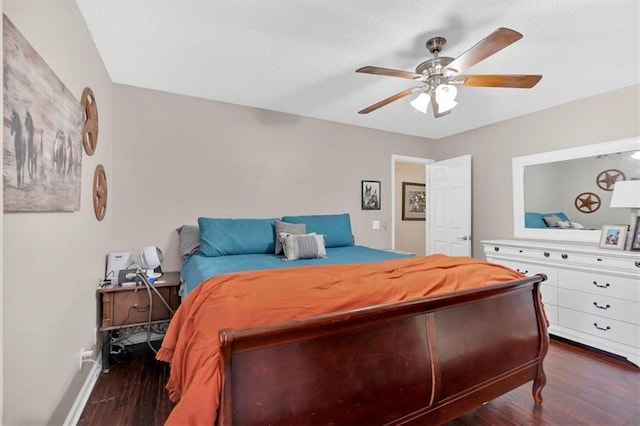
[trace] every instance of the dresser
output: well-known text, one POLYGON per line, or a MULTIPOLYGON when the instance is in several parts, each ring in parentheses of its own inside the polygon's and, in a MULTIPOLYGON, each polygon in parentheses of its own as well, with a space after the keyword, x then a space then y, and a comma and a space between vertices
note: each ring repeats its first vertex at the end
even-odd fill
POLYGON ((627 358, 631 362, 640 366, 640 252, 599 249, 595 244, 588 244, 507 239, 482 241, 486 260, 504 265, 527 275, 546 274, 548 278, 541 287, 544 306, 550 324, 549 333, 627 358))

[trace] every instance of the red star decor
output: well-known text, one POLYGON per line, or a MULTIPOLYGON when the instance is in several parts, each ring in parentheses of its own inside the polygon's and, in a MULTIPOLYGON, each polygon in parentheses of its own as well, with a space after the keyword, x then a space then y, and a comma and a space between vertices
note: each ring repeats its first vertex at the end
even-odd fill
POLYGON ((581 212, 586 213, 592 213, 598 210, 601 204, 600 197, 594 193, 589 192, 585 192, 578 195, 576 198, 574 203, 576 208, 581 212))
POLYGON ((623 172, 619 170, 615 169, 610 169, 602 171, 597 177, 596 180, 598 187, 606 191, 612 191, 614 185, 616 181, 621 180, 625 180, 625 176, 623 172))

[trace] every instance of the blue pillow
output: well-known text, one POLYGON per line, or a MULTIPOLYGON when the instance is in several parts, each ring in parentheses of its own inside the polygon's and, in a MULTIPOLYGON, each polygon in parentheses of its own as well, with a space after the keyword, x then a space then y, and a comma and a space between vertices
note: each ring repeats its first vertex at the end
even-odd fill
POLYGON ((348 213, 343 214, 325 215, 289 216, 282 217, 282 221, 290 223, 304 223, 306 226, 306 233, 314 233, 325 235, 326 243, 326 247, 337 247, 350 246, 354 245, 353 236, 350 221, 350 217, 348 213))
POLYGON ((525 214, 525 228, 546 228, 546 225, 543 219, 543 215, 541 213, 527 212, 525 214))
POLYGON ((543 217, 551 216, 555 215, 562 221, 570 221, 566 214, 562 212, 554 213, 545 213, 525 212, 525 228, 547 228, 547 226, 543 219, 543 217))
POLYGON ((206 218, 200 217, 198 221, 200 232, 200 252, 205 256, 211 257, 242 254, 255 254, 266 253, 273 254, 275 250, 275 219, 240 219, 206 218))

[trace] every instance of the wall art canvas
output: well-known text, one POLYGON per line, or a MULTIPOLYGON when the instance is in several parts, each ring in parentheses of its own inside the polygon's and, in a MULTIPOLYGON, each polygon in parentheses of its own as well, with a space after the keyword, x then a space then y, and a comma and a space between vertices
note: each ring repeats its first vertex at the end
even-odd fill
POLYGON ((41 57, 7 17, 3 14, 3 64, 4 70, 3 93, 3 170, 4 212, 47 212, 76 211, 80 209, 80 197, 82 154, 82 130, 84 122, 84 112, 81 105, 41 57))

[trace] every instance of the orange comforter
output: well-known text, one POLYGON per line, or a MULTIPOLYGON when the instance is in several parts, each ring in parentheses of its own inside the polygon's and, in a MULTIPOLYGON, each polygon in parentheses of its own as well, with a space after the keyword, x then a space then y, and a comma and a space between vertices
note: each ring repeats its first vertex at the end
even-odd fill
POLYGON ((225 328, 240 329, 341 311, 447 293, 520 278, 520 274, 502 266, 464 257, 450 257, 442 255, 433 255, 372 263, 306 267, 224 274, 205 281, 189 294, 172 319, 157 358, 173 364, 167 386, 171 400, 177 403, 166 423, 170 425, 214 425, 216 417, 221 384, 218 331, 225 328))

